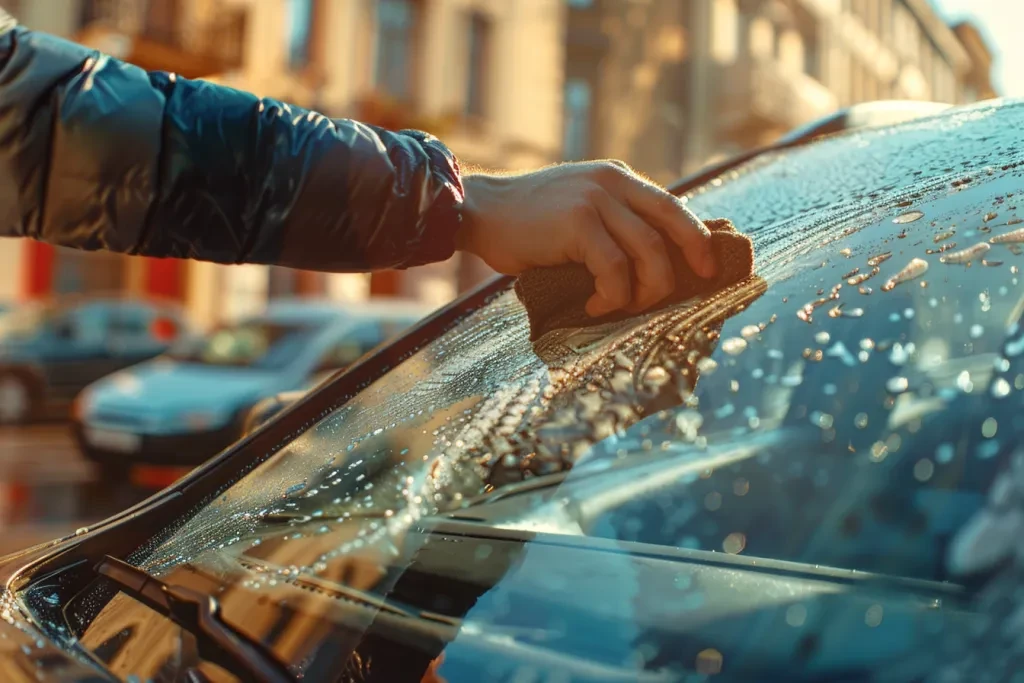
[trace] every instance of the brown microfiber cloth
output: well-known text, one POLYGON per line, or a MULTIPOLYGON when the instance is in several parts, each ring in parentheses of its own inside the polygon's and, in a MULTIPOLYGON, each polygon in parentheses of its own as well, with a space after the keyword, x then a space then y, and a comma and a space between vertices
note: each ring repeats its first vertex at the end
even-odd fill
MULTIPOLYGON (((618 321, 634 315, 623 311, 617 311, 598 318, 590 317, 585 310, 585 305, 595 291, 594 279, 583 264, 572 263, 557 266, 532 269, 519 276, 515 286, 516 294, 527 310, 531 332, 531 341, 535 341, 548 332, 555 329, 582 327, 618 321)), ((716 277, 705 279, 695 274, 679 249, 670 249, 675 279, 674 293, 658 304, 659 308, 717 291, 746 279, 753 274, 754 254, 751 239, 737 231, 728 219, 712 219, 704 223, 711 232, 712 252, 718 267, 716 277)))

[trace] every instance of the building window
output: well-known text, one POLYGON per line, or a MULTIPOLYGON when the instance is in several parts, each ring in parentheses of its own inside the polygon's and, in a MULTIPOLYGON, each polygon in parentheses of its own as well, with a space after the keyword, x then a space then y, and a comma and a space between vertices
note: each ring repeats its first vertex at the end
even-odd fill
POLYGON ((287 32, 289 65, 293 69, 300 69, 310 62, 310 46, 313 15, 313 0, 288 0, 287 32))
POLYGON ((490 70, 492 25, 489 19, 480 13, 474 12, 469 15, 468 38, 468 71, 465 114, 469 117, 484 118, 487 112, 488 88, 488 74, 490 70))
POLYGON ((715 0, 712 5, 711 51, 714 58, 723 63, 731 63, 736 60, 739 50, 738 39, 739 13, 736 0, 715 0))
POLYGON ((764 17, 758 16, 751 20, 749 27, 749 34, 748 38, 750 55, 760 58, 765 58, 774 56, 776 50, 775 45, 775 29, 770 20, 764 17))
POLYGON ((590 138, 590 129, 592 109, 592 88, 586 80, 578 78, 571 78, 565 83, 564 104, 564 146, 563 155, 566 161, 576 161, 585 159, 589 156, 590 138))
POLYGON ((794 29, 790 29, 785 31, 780 35, 778 43, 778 54, 779 62, 786 71, 793 73, 798 73, 804 70, 806 65, 806 55, 803 39, 799 32, 794 29))
POLYGON ((417 8, 412 0, 377 0, 377 41, 375 75, 375 83, 382 90, 396 99, 407 100, 412 96, 411 77, 411 67, 413 55, 413 48, 416 38, 415 28, 417 16, 417 8))

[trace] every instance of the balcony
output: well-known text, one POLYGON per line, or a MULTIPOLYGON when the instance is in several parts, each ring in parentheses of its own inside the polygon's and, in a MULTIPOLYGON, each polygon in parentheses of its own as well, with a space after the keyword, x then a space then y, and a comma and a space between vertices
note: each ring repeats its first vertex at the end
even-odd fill
POLYGON ((741 137, 748 136, 777 135, 834 111, 837 107, 837 98, 820 82, 804 73, 785 70, 776 59, 747 56, 732 64, 722 67, 717 80, 717 95, 715 103, 718 121, 723 133, 741 137))
POLYGON ((103 51, 148 70, 157 70, 175 72, 187 78, 201 78, 238 69, 242 65, 245 34, 245 12, 232 8, 212 12, 200 21, 183 22, 172 16, 146 18, 140 16, 134 3, 109 2, 93 4, 83 27, 76 37, 77 41, 103 51))

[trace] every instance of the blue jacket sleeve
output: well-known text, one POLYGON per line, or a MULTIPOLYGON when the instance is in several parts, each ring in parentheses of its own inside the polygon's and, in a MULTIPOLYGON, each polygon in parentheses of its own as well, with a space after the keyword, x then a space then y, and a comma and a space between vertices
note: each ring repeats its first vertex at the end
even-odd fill
POLYGON ((463 195, 457 160, 437 138, 416 131, 390 132, 350 120, 329 118, 270 99, 161 72, 150 73, 81 46, 14 25, 0 10, 0 236, 25 236, 64 246, 163 257, 191 258, 223 263, 259 263, 335 272, 408 267, 446 259, 453 253, 463 195))

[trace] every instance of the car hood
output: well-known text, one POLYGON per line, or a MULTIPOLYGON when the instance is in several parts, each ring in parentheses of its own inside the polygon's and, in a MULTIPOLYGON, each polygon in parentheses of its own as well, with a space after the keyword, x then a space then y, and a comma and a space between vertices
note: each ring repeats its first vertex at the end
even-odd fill
POLYGON ((92 385, 86 392, 87 402, 86 417, 102 417, 105 413, 134 414, 157 417, 169 417, 187 412, 214 412, 220 414, 228 414, 247 407, 264 395, 284 389, 285 379, 279 374, 245 368, 225 368, 183 363, 165 359, 159 359, 114 374, 92 385))
POLYGON ((102 674, 96 669, 74 658, 39 632, 28 618, 24 616, 12 599, 0 590, 0 679, 6 683, 97 683, 117 680, 102 674))

